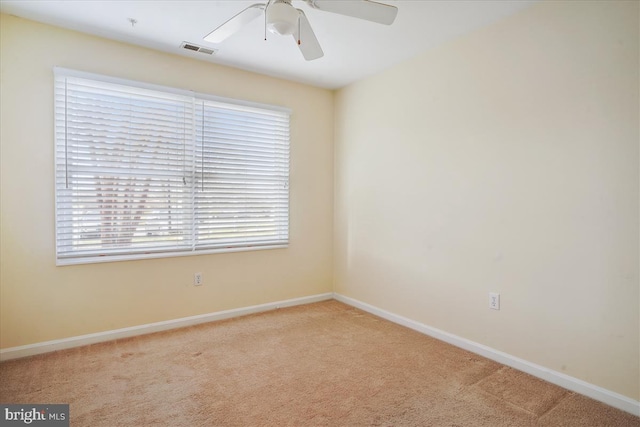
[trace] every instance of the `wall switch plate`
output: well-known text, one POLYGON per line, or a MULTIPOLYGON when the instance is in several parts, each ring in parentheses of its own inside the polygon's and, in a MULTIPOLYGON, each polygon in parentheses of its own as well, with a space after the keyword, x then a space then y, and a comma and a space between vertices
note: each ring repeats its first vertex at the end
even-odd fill
POLYGON ((500 310, 500 294, 498 293, 491 293, 490 291, 489 296, 489 308, 492 309, 496 310, 500 310))
POLYGON ((203 284, 202 273, 194 273, 194 286, 199 286, 203 284))

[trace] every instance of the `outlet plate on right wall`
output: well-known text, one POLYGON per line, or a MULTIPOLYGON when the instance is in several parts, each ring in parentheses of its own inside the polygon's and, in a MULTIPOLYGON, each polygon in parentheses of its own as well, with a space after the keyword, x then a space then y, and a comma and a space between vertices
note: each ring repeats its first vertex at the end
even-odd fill
POLYGON ((491 292, 489 294, 489 308, 492 309, 496 310, 500 310, 500 294, 491 292))

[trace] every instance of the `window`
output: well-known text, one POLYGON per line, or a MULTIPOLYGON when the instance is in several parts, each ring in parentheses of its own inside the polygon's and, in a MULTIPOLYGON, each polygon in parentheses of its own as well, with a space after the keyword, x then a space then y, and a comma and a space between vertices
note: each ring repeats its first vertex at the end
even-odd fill
POLYGON ((284 247, 288 244, 289 180, 289 111, 278 107, 264 106, 56 68, 55 84, 56 251, 58 264, 68 264, 216 252, 284 247))

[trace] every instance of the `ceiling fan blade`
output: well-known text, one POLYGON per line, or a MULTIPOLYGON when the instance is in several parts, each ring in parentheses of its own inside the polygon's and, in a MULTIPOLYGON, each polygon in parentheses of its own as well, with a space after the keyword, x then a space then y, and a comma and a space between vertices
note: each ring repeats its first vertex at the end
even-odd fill
POLYGON ((258 17, 262 15, 265 5, 263 4, 253 4, 242 11, 215 29, 204 38, 205 41, 213 43, 219 43, 240 30, 244 26, 258 17))
POLYGON ((302 10, 298 9, 299 15, 299 22, 298 29, 292 34, 301 52, 306 60, 309 61, 320 58, 325 55, 316 37, 306 16, 302 10))
POLYGON ((382 24, 390 25, 395 20, 398 10, 395 6, 380 3, 368 0, 305 0, 309 6, 319 10, 335 13, 362 19, 382 24))

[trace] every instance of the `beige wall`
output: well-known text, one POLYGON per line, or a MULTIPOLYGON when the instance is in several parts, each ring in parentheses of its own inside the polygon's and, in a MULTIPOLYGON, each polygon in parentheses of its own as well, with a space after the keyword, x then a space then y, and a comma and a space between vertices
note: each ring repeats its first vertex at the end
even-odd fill
POLYGON ((251 305, 328 292, 332 285, 333 93, 329 91, 115 42, 3 15, 0 22, 1 62, 1 160, 0 347, 4 348, 251 305), (291 136, 291 176, 290 247, 286 249, 60 267, 55 266, 54 235, 53 110, 53 66, 58 66, 258 102, 284 106, 293 109, 291 136), (204 287, 191 286, 194 272, 203 272, 204 287))
POLYGON ((518 15, 457 40, 336 93, 334 287, 337 292, 639 400, 639 117, 639 11, 637 2, 552 1, 540 3, 518 15), (488 310, 488 291, 501 293, 502 310, 488 310))

